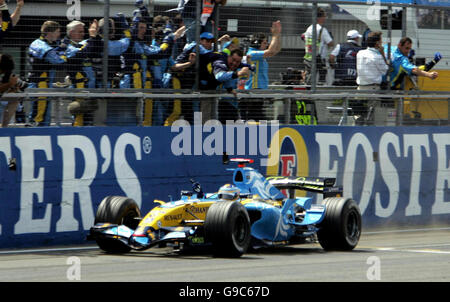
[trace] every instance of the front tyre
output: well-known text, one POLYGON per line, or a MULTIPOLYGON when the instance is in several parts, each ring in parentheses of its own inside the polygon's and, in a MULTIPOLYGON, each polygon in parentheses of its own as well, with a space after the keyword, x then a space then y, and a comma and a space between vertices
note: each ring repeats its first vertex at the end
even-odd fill
POLYGON ((323 203, 326 207, 326 211, 324 219, 318 226, 319 229, 317 234, 320 245, 326 250, 341 250, 348 251, 354 249, 358 243, 361 233, 361 228, 362 220, 359 208, 355 201, 349 198, 332 197, 324 199, 323 203))
POLYGON ((205 232, 205 240, 212 243, 213 253, 215 256, 230 257, 239 257, 246 252, 250 244, 251 235, 250 224, 250 220, 247 211, 243 205, 239 202, 219 201, 210 206, 207 213, 204 226, 205 232))
MULTIPOLYGON (((127 226, 131 229, 135 229, 137 227, 141 214, 137 203, 132 199, 120 196, 108 196, 102 200, 98 208, 95 218, 95 224, 100 223, 108 223, 127 226)), ((119 240, 106 238, 97 238, 97 243, 102 250, 112 253, 125 253, 131 251, 130 247, 119 240)))

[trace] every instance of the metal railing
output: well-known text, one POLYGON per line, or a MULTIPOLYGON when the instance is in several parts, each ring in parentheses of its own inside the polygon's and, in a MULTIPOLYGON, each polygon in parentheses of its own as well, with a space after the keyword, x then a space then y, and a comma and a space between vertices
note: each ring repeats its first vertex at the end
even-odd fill
MULTIPOLYGON (((300 37, 310 25, 317 24, 316 14, 319 7, 326 9, 327 17, 324 27, 333 32, 334 45, 345 42, 347 30, 356 29, 362 33, 365 28, 380 25, 388 45, 396 45, 399 37, 413 34, 416 28, 431 31, 430 35, 423 34, 420 41, 413 36, 414 45, 421 45, 412 62, 420 65, 422 59, 429 59, 434 51, 440 50, 444 57, 437 67, 444 68, 450 55, 447 51, 445 33, 449 28, 446 17, 450 11, 448 7, 402 3, 359 3, 352 1, 311 1, 307 3, 296 1, 260 1, 248 2, 228 0, 226 6, 219 6, 213 20, 212 32, 216 40, 215 49, 220 50, 217 40, 226 34, 239 40, 239 46, 247 51, 256 32, 264 32, 271 42, 270 26, 273 21, 281 20, 283 26, 282 37, 283 48, 278 54, 268 60, 269 89, 259 90, 237 90, 234 95, 221 91, 199 91, 200 73, 200 61, 196 60, 195 84, 189 89, 177 89, 157 88, 154 81, 152 89, 141 89, 70 88, 28 89, 21 93, 7 93, 2 96, 3 108, 7 99, 20 98, 24 109, 31 110, 32 103, 40 98, 53 104, 51 125, 73 125, 76 117, 68 111, 67 103, 85 99, 96 100, 97 104, 91 114, 95 115, 100 111, 118 115, 126 111, 137 118, 128 123, 139 125, 164 125, 168 116, 176 110, 179 118, 184 118, 183 112, 201 110, 201 103, 212 103, 210 118, 218 118, 223 111, 229 110, 232 117, 241 118, 239 104, 249 100, 256 100, 267 119, 277 119, 286 124, 302 123, 332 125, 356 125, 361 123, 365 125, 419 125, 423 124, 448 125, 449 113, 448 96, 450 88, 445 85, 450 79, 450 73, 440 72, 439 85, 434 82, 426 82, 414 87, 420 90, 377 91, 373 94, 361 93, 350 87, 332 86, 335 70, 329 64, 325 64, 326 74, 325 85, 319 85, 319 68, 316 61, 312 60, 310 85, 305 85, 303 57, 305 44, 300 37), (161 105, 162 119, 157 123, 149 122, 149 114, 154 114, 153 109, 161 105), (377 108, 379 112, 387 115, 383 118, 376 119, 373 115, 377 108), (364 120, 357 123, 352 118, 357 115, 364 116, 364 120), (434 39, 436 45, 427 47, 426 39, 434 39), (233 103, 231 107, 218 106, 226 101, 233 103), (377 20, 369 14, 369 10, 375 11, 377 20), (426 21, 429 16, 435 17, 429 25, 426 21), (357 111, 353 109, 359 103, 364 103, 357 111), (127 100, 136 100, 131 106, 127 100), (397 12, 401 12, 401 18, 397 19, 397 12), (372 104, 367 104, 371 100, 377 100, 372 104)), ((25 80, 30 68, 28 49, 30 43, 40 35, 40 27, 43 21, 52 19, 59 20, 64 36, 66 25, 70 22, 65 14, 52 12, 64 11, 68 6, 64 3, 41 2, 26 2, 20 21, 13 31, 2 43, 3 52, 12 53, 16 61, 16 71, 25 80), (39 7, 52 9, 47 16, 38 16, 36 12, 39 7)), ((88 26, 93 20, 113 16, 119 11, 123 12, 129 23, 133 23, 133 12, 136 8, 133 1, 114 1, 107 0, 100 2, 80 2, 80 18, 88 26)), ((155 1, 146 1, 151 19, 156 20, 158 15, 167 16, 171 19, 172 32, 176 30, 175 22, 176 14, 167 10, 176 7, 177 1, 155 1)), ((105 36, 102 56, 101 75, 96 79, 98 86, 107 87, 110 80, 107 73, 110 68, 107 52, 109 37, 105 36)), ((312 26, 312 54, 315 58, 322 50, 317 48, 317 27, 312 26)), ((196 50, 199 54, 200 13, 197 5, 195 29, 196 50)), ((24 112, 21 122, 13 121, 12 125, 33 125, 29 118, 30 112, 24 112)), ((55 81, 63 82, 66 72, 58 71, 55 81)), ((10 12, 14 10, 14 3, 10 0, 10 12)), ((174 60, 179 50, 171 55, 174 60)), ((149 58, 152 63, 158 60, 149 58)), ((108 21, 104 30, 108 30, 108 21)), ((97 125, 107 125, 101 122, 97 125)))
MULTIPOLYGON (((71 103, 73 99, 95 100, 101 105, 93 110, 93 116, 98 114, 103 115, 103 120, 93 120, 88 125, 105 126, 170 126, 178 119, 184 119, 193 124, 193 119, 186 118, 187 113, 192 117, 194 113, 192 107, 185 111, 179 111, 173 120, 168 121, 175 109, 171 108, 177 101, 179 105, 206 102, 211 103, 211 111, 207 115, 208 119, 226 122, 222 115, 233 121, 242 119, 240 103, 255 100, 263 100, 264 120, 278 120, 280 124, 290 125, 294 124, 307 125, 342 125, 389 126, 428 125, 445 126, 449 125, 449 117, 439 109, 432 109, 436 103, 444 104, 444 109, 449 109, 450 93, 437 91, 381 91, 375 94, 351 89, 345 89, 337 90, 333 87, 322 87, 320 91, 312 93, 307 86, 299 86, 294 88, 302 88, 306 90, 294 90, 292 86, 277 85, 277 89, 259 90, 239 90, 234 94, 223 92, 195 92, 187 90, 174 90, 170 89, 137 91, 120 89, 87 89, 82 91, 75 89, 31 89, 25 92, 6 94, 7 99, 20 99, 29 100, 34 98, 45 97, 54 104, 52 112, 51 126, 73 126, 73 117, 67 113, 66 107, 71 103), (112 107, 116 104, 128 103, 128 110, 135 114, 132 120, 118 122, 105 122, 106 106, 112 107), (145 122, 145 105, 150 99, 152 103, 157 100, 167 106, 169 110, 159 124, 145 122), (418 112, 413 110, 419 103, 428 107, 434 116, 422 118, 418 112), (219 103, 230 102, 236 102, 236 111, 232 113, 220 111, 219 103), (406 104, 410 110, 405 111, 406 104)), ((12 123, 11 126, 34 126, 28 122, 22 123, 12 123)), ((126 106, 117 108, 118 113, 123 111, 126 106)), ((150 104, 155 107, 154 103, 150 104)))

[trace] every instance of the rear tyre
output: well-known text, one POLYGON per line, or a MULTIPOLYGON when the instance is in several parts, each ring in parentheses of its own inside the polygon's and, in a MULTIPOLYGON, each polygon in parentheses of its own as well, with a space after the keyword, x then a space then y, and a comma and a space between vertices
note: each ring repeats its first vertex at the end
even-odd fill
MULTIPOLYGON (((108 196, 102 200, 98 208, 95 219, 95 224, 100 223, 108 223, 120 225, 124 225, 134 230, 138 225, 141 214, 137 203, 132 199, 120 196, 108 196)), ((111 253, 124 253, 128 252, 132 249, 121 241, 116 239, 103 238, 96 240, 100 248, 105 251, 111 253)))
POLYGON ((214 256, 229 257, 239 257, 246 252, 250 244, 251 235, 250 224, 250 220, 247 212, 245 208, 241 203, 237 202, 221 201, 212 204, 207 213, 204 226, 205 232, 205 240, 212 243, 213 252, 214 256))
POLYGON ((326 250, 341 250, 348 251, 354 249, 358 243, 361 233, 361 227, 362 221, 360 211, 358 206, 354 200, 336 197, 332 197, 324 199, 323 203, 326 207, 326 212, 323 221, 318 225, 319 229, 317 234, 320 245, 326 250))

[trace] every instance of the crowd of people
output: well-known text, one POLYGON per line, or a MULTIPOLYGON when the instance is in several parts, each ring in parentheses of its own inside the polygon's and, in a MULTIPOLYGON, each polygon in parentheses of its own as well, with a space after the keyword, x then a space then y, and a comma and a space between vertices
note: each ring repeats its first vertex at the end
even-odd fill
MULTIPOLYGON (((28 74, 29 88, 101 88, 105 85, 103 65, 105 36, 108 35, 108 66, 106 86, 110 88, 131 89, 152 89, 156 88, 214 90, 230 91, 230 97, 220 102, 220 112, 218 118, 222 121, 239 119, 242 111, 246 118, 254 118, 263 119, 262 114, 252 115, 247 104, 240 109, 235 96, 239 81, 244 83, 243 88, 252 88, 268 89, 268 65, 265 59, 278 53, 281 48, 281 22, 274 22, 271 29, 272 41, 268 43, 269 36, 262 34, 255 35, 249 53, 244 53, 240 47, 238 39, 225 35, 216 41, 213 33, 216 29, 213 20, 218 7, 226 4, 226 0, 202 0, 201 16, 197 19, 197 1, 181 0, 177 8, 169 11, 178 14, 173 18, 160 15, 152 18, 142 0, 136 0, 136 9, 130 19, 120 13, 108 20, 94 20, 88 25, 80 21, 72 21, 63 28, 58 22, 49 20, 42 24, 39 37, 28 46, 30 72, 28 74), (200 20, 200 45, 196 46, 196 20, 200 20), (196 67, 198 67, 199 80, 196 84, 196 67), (88 39, 84 36, 87 29, 89 35, 88 39), (219 49, 214 49, 214 43, 218 44, 219 49), (61 32, 66 32, 65 36, 61 37, 61 32)), ((68 109, 73 118, 73 126, 93 125, 95 120, 94 115, 100 115, 99 120, 106 125, 138 125, 138 115, 142 115, 142 125, 169 125, 181 117, 191 122, 195 112, 202 112, 204 122, 213 116, 213 103, 211 99, 193 100, 179 100, 145 99, 140 113, 136 113, 137 103, 129 99, 100 101, 76 98, 68 105, 68 109)), ((51 121, 52 102, 45 97, 34 98, 26 120, 34 126, 49 126, 51 121)), ((10 16, 14 21, 13 27, 19 19, 10 16)), ((23 0, 17 0, 18 5, 23 6, 23 0)), ((6 125, 10 118, 9 114, 6 118, 6 125)), ((19 110, 23 110, 23 106, 19 106, 19 110)), ((6 3, 4 9, 8 12, 6 3)), ((21 15, 15 12, 15 16, 21 15)))
MULTIPOLYGON (((76 20, 69 23, 63 28, 58 22, 49 20, 42 24, 39 37, 28 46, 28 54, 30 71, 27 78, 29 88, 102 88, 141 89, 167 88, 174 89, 197 89, 201 91, 221 90, 229 92, 230 96, 219 101, 218 118, 222 123, 228 120, 265 120, 264 99, 236 100, 236 89, 268 89, 269 83, 267 58, 277 55, 281 49, 282 26, 280 21, 273 22, 270 31, 271 36, 264 33, 257 33, 251 36, 250 43, 245 51, 240 47, 239 39, 225 35, 216 40, 214 34, 217 30, 213 21, 218 6, 226 4, 226 0, 202 0, 201 17, 196 17, 197 1, 181 0, 177 8, 170 11, 178 15, 172 18, 160 15, 152 18, 142 0, 136 0, 136 8, 128 19, 122 12, 109 19, 92 20, 89 25, 76 20), (106 36, 108 41, 107 50, 108 65, 107 74, 103 71, 105 42, 106 36), (196 20, 200 20, 200 46, 196 41, 196 20), (87 40, 85 36, 86 28, 88 33, 87 40), (196 82, 197 67, 199 76, 196 82)), ((401 77, 406 74, 436 78, 439 74, 429 71, 430 66, 418 67, 411 63, 412 40, 404 37, 398 45, 390 50, 391 58, 386 58, 387 48, 383 46, 381 32, 369 32, 366 41, 367 47, 361 46, 362 36, 357 30, 348 30, 346 42, 335 45, 333 38, 324 25, 327 17, 325 10, 319 8, 317 12, 316 43, 316 70, 319 84, 325 80, 327 69, 335 69, 333 86, 356 86, 360 89, 379 89, 386 83, 394 89, 401 85, 401 77), (389 61, 393 65, 389 71, 389 61)), ((94 125, 94 115, 99 115, 100 124, 113 125, 170 125, 180 117, 193 123, 194 112, 202 112, 203 123, 213 117, 214 108, 212 99, 190 100, 145 99, 141 108, 127 98, 98 102, 94 99, 80 99, 76 98, 67 107, 73 119, 73 126, 94 125)), ((25 120, 36 126, 49 126, 51 122, 51 101, 44 97, 32 99, 32 105, 25 120)), ((0 72, 6 75, 0 87, 0 93, 20 91, 16 82, 20 79, 10 73, 14 68, 14 61, 4 53, 0 58, 0 72)), ((11 15, 4 0, 0 0, 0 6, 2 22, 1 39, 17 24, 25 0, 17 0, 16 10, 11 15)), ((311 84, 313 53, 313 27, 311 24, 302 36, 305 42, 304 71, 302 78, 306 84, 311 84)), ((3 126, 7 126, 15 110, 23 112, 24 106, 17 101, 3 101, 3 126)), ((440 60, 440 54, 436 53, 434 63, 440 60)))
MULTIPOLYGON (((370 86, 374 84, 381 86, 390 82, 391 88, 400 88, 401 81, 399 81, 400 76, 413 75, 434 78, 438 77, 436 72, 428 72, 430 68, 425 69, 413 64, 414 51, 412 49, 412 39, 406 36, 400 40, 397 46, 392 46, 390 51, 391 57, 387 59, 387 44, 382 44, 382 32, 373 32, 368 29, 362 36, 356 29, 349 30, 346 35, 346 41, 335 45, 333 38, 324 25, 327 17, 326 12, 323 8, 318 8, 317 14, 316 63, 317 76, 316 83, 326 85, 326 73, 332 68, 334 74, 330 84, 336 86, 370 86), (388 72, 389 63, 393 67, 392 71, 388 72), (367 78, 375 75, 376 81, 367 78)), ((305 42, 304 66, 305 70, 304 79, 305 84, 311 84, 312 46, 312 24, 301 37, 305 42)), ((435 63, 441 59, 441 55, 437 52, 434 59, 435 63)))
MULTIPOLYGON (((383 44, 382 35, 380 31, 371 32, 369 28, 363 35, 354 29, 348 31, 346 35, 347 41, 334 46, 334 41, 327 29, 323 26, 326 18, 326 12, 320 7, 317 13, 317 34, 316 83, 325 84, 327 71, 332 69, 334 73, 332 85, 337 86, 356 86, 358 90, 376 90, 387 89, 396 90, 405 88, 405 77, 407 76, 414 81, 415 77, 419 76, 434 79, 438 78, 438 73, 431 70, 442 57, 440 53, 436 52, 434 58, 425 65, 415 66, 414 59, 413 40, 408 37, 401 38, 398 44, 388 49, 388 44, 383 44)), ((305 74, 303 79, 307 84, 311 84, 312 38, 312 24, 302 36, 305 41, 305 74)), ((366 100, 352 101, 355 115, 362 120, 367 119, 368 109, 366 100)))

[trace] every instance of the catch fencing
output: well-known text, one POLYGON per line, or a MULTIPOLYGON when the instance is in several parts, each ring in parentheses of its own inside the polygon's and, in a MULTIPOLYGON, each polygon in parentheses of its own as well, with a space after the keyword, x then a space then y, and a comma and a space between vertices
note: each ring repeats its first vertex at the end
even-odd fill
MULTIPOLYGON (((8 34, 3 35, 1 54, 11 54, 16 64, 14 72, 30 84, 26 90, 6 93, 2 97, 3 112, 8 109, 7 102, 20 101, 14 117, 2 124, 16 127, 41 125, 58 126, 105 126, 169 126, 181 118, 193 124, 193 112, 202 111, 204 120, 215 119, 224 122, 228 120, 278 120, 283 124, 322 125, 448 125, 449 115, 450 45, 446 38, 450 30, 450 9, 443 2, 379 1, 251 1, 229 0, 223 5, 218 5, 205 27, 201 26, 201 9, 194 10, 199 22, 191 23, 176 11, 179 0, 143 1, 148 13, 146 32, 139 41, 155 50, 167 42, 168 48, 157 53, 142 54, 132 48, 137 44, 138 22, 144 19, 143 12, 134 1, 107 0, 101 1, 38 1, 26 0, 17 23, 8 34), (417 66, 426 65, 439 51, 443 58, 432 68, 440 75, 434 80, 422 77, 405 77, 401 89, 376 90, 370 94, 358 91, 356 86, 341 85, 336 75, 342 67, 330 58, 337 45, 345 45, 350 30, 355 30, 362 36, 358 42, 360 46, 369 31, 382 31, 384 44, 395 47, 402 36, 411 37, 413 50, 408 59, 417 66), (272 25, 277 20, 281 21, 281 49, 273 56, 267 58, 268 65, 266 89, 256 89, 255 84, 244 86, 249 77, 239 77, 228 89, 208 90, 201 87, 204 78, 201 59, 194 62, 192 73, 173 71, 174 64, 188 42, 189 33, 178 29, 184 25, 192 32, 197 43, 195 50, 200 53, 200 32, 209 30, 214 37, 213 50, 218 52, 236 45, 246 53, 252 48, 257 48, 266 38, 269 46, 273 40, 272 25), (108 16, 114 18, 115 35, 103 35, 99 47, 90 49, 82 56, 70 57, 70 44, 68 24, 76 19, 84 23, 84 39, 88 38, 90 24, 108 16), (66 57, 67 61, 49 63, 42 69, 36 69, 36 59, 30 52, 30 45, 42 36, 42 26, 47 20, 57 21, 60 27, 60 37, 49 37, 51 46, 60 48, 59 54, 66 57), (309 74, 305 65, 305 34, 310 26, 319 22, 315 15, 322 9, 326 12, 325 27, 332 41, 329 47, 324 46, 325 33, 312 26, 311 56, 321 58, 312 61, 309 74), (130 27, 131 39, 127 51, 112 53, 122 37, 122 32, 130 27), (84 68, 92 66, 94 73, 87 73, 84 68), (46 123, 36 123, 38 114, 46 123), (244 114, 256 111, 260 114, 244 114)), ((8 1, 8 10, 13 16, 17 5, 14 1, 8 1)), ((256 60, 248 60, 249 67, 255 68, 256 60)), ((106 21, 104 31, 110 31, 110 25, 106 21)), ((390 57, 391 48, 387 47, 386 56, 390 57)), ((251 76, 257 77, 256 70, 251 76)))

